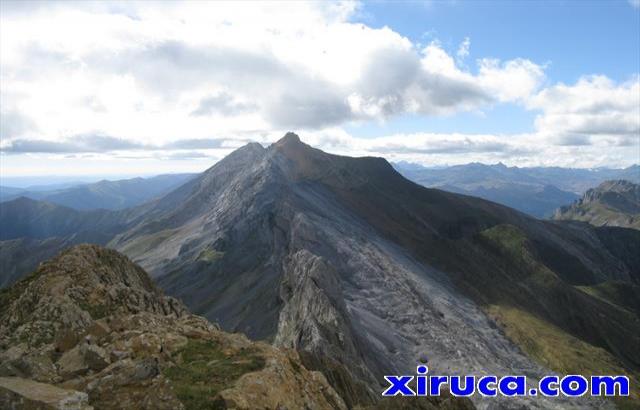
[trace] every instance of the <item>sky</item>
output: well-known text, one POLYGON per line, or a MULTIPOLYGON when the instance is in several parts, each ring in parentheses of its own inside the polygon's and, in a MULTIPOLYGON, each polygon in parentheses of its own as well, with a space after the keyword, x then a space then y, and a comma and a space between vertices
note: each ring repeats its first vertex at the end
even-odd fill
POLYGON ((640 162, 640 0, 528 1, 301 2, 153 2, 57 2, 0 0, 0 177, 52 175, 143 175, 204 170, 236 148, 254 140, 267 145, 293 130, 307 143, 331 153, 356 156, 382 156, 391 161, 409 161, 432 167, 472 162, 503 163, 512 166, 626 167, 640 162))

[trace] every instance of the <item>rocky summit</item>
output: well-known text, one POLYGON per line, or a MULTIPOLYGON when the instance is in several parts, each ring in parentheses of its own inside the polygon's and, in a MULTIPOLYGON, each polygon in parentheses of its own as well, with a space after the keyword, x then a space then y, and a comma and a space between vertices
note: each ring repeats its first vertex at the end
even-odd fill
POLYGON ((239 409, 259 408, 286 409, 345 409, 346 405, 320 372, 306 370, 295 351, 278 349, 262 342, 251 342, 244 335, 225 333, 204 318, 190 314, 180 302, 161 293, 142 269, 115 251, 91 245, 79 245, 65 251, 55 258, 43 264, 32 274, 0 293, 0 409, 116 409, 131 408, 178 409, 230 408, 239 409))
POLYGON ((626 180, 614 180, 604 182, 595 188, 587 190, 583 196, 571 204, 558 209, 554 215, 554 219, 561 220, 575 220, 587 222, 593 225, 600 226, 625 227, 640 230, 640 185, 626 180))

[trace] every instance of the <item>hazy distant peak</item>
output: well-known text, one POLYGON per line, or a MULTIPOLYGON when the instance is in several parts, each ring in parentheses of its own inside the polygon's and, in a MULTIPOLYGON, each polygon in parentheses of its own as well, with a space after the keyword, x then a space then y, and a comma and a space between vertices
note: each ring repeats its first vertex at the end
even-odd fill
POLYGON ((627 180, 622 179, 618 180, 612 180, 606 181, 601 184, 595 189, 602 191, 607 191, 622 192, 631 191, 640 187, 639 185, 627 180))
POLYGON ((234 152, 249 152, 260 153, 265 151, 265 149, 260 143, 256 142, 250 142, 245 145, 235 150, 234 152))
MULTIPOLYGON (((19 207, 24 208, 40 208, 45 209, 54 208, 58 206, 45 201, 41 201, 30 198, 22 195, 5 204, 12 204, 11 206, 19 207)), ((66 208, 68 207, 59 206, 62 208, 66 208)))

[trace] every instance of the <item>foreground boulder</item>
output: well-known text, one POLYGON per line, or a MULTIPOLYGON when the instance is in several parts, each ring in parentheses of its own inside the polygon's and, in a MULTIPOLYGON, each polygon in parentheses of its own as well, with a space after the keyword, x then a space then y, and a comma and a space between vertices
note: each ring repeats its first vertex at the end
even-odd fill
POLYGON ((303 366, 296 352, 249 341, 244 335, 226 333, 203 318, 190 314, 180 302, 161 293, 142 269, 117 252, 95 246, 81 245, 70 249, 40 266, 33 274, 0 293, 0 408, 75 409, 147 408, 162 409, 201 408, 279 408, 346 409, 344 402, 320 372, 310 371, 303 366))
POLYGON ((86 393, 61 388, 48 384, 41 383, 26 379, 14 377, 0 377, 0 403, 10 408, 41 409, 78 410, 88 410, 94 408, 88 405, 88 397, 86 393))

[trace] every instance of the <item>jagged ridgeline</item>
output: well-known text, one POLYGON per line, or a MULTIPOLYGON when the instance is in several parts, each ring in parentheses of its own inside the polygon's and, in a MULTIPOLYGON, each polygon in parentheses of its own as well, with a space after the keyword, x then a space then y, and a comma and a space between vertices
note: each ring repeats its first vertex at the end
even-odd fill
MULTIPOLYGON (((33 203, 8 203, 0 209, 0 223, 8 228, 2 239, 13 241, 13 249, 21 249, 17 241, 45 241, 54 236, 73 243, 76 234, 95 239, 123 253, 145 268, 166 293, 181 300, 194 312, 218 324, 226 331, 242 332, 251 339, 298 351, 303 367, 321 372, 347 406, 377 404, 385 374, 413 374, 418 361, 427 358, 432 372, 442 374, 527 374, 535 378, 553 371, 586 374, 629 374, 635 385, 640 367, 640 322, 638 315, 640 272, 640 231, 618 228, 597 228, 587 224, 537 220, 504 206, 481 199, 425 188, 403 178, 382 158, 352 158, 327 154, 302 143, 295 134, 289 134, 268 148, 250 143, 164 197, 132 209, 91 214, 64 209, 64 224, 54 216, 63 211, 33 203)), ((536 408, 605 408, 634 400, 615 402, 587 399, 564 401, 541 398, 491 400, 491 405, 536 408)), ((472 399, 480 408, 489 405, 479 396, 472 399)))
POLYGON ((556 211, 554 218, 560 220, 574 220, 583 221, 598 226, 613 226, 631 228, 640 230, 640 185, 626 180, 605 181, 597 187, 589 190, 579 199, 571 204, 560 208, 556 211))
POLYGON ((117 252, 96 246, 82 245, 70 249, 43 265, 28 277, 0 293, 0 408, 59 409, 101 409, 148 408, 157 409, 254 408, 257 402, 265 408, 347 408, 321 373, 307 371, 294 351, 279 350, 264 343, 250 342, 244 335, 225 333, 204 318, 190 314, 180 302, 161 293, 142 269, 117 252))
MULTIPOLYGON (((93 245, 79 245, 65 251, 16 284, 0 292, 0 408, 33 409, 121 409, 126 408, 185 409, 347 409, 347 404, 331 386, 321 372, 307 370, 294 350, 277 348, 265 343, 249 341, 244 335, 227 333, 200 316, 192 315, 178 300, 163 295, 143 269, 118 252, 93 245)), ((435 409, 444 406, 451 409, 470 409, 474 407, 467 400, 443 397, 411 402, 401 408, 435 409)))

